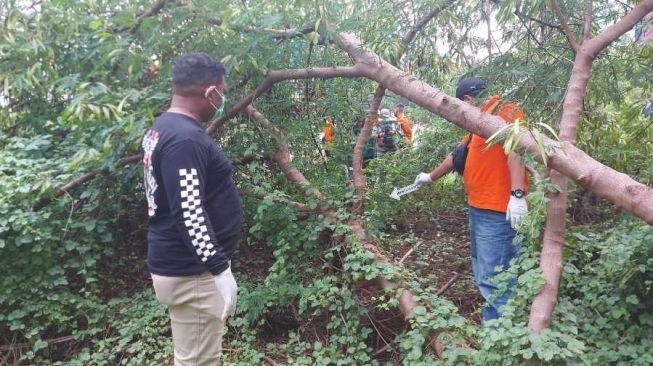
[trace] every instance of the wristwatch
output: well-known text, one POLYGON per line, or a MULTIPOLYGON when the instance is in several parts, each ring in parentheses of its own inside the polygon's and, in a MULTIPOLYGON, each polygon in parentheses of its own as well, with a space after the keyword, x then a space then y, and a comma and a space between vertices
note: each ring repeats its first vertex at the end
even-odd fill
POLYGON ((516 189, 512 191, 511 190, 511 195, 517 198, 523 198, 526 194, 524 190, 520 189, 516 189))

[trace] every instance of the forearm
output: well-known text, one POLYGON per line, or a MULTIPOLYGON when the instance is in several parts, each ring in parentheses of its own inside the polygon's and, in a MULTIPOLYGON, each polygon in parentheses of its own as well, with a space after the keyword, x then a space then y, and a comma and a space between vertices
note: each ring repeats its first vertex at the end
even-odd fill
POLYGON ((440 165, 433 170, 430 174, 431 180, 435 181, 439 179, 443 176, 452 171, 454 167, 453 162, 452 156, 449 154, 447 154, 446 158, 442 161, 440 165))
POLYGON ((508 165, 510 173, 511 183, 511 190, 521 189, 522 190, 524 189, 525 175, 525 167, 521 161, 520 155, 514 153, 510 153, 508 157, 508 165))

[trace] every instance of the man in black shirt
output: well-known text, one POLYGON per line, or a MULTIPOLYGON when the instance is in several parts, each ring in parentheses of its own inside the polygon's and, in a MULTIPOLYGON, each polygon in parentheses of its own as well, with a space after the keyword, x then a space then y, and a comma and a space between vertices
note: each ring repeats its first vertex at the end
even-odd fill
POLYGON ((190 53, 177 58, 172 73, 173 93, 170 108, 159 117, 145 135, 142 144, 144 155, 144 175, 149 218, 147 264, 152 277, 157 299, 169 308, 174 346, 175 366, 219 364, 225 319, 235 312, 237 286, 230 268, 230 258, 239 240, 242 227, 242 210, 240 198, 232 178, 232 166, 213 139, 208 136, 201 125, 223 109, 226 87, 224 66, 217 60, 204 53, 190 53))

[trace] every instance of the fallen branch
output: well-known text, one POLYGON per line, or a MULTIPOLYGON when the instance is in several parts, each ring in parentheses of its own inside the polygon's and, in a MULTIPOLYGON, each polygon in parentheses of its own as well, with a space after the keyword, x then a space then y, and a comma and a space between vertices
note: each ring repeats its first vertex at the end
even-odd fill
POLYGON ((460 276, 458 272, 453 272, 453 274, 452 278, 435 293, 436 296, 440 296, 444 294, 459 278, 460 276))
MULTIPOLYGON (((55 199, 67 194, 71 190, 89 181, 99 174, 105 174, 110 171, 110 167, 105 167, 94 170, 79 177, 57 189, 51 197, 43 197, 35 204, 33 209, 37 211, 49 204, 55 199)), ((138 155, 132 155, 121 159, 116 166, 129 165, 142 160, 143 154, 136 154, 138 155)))
POLYGON ((296 210, 299 214, 298 219, 307 219, 310 212, 315 212, 308 205, 288 199, 281 197, 269 194, 261 193, 254 192, 242 189, 239 189, 240 195, 247 196, 263 200, 268 199, 272 200, 274 202, 281 203, 291 207, 296 210))
MULTIPOLYGON (((12 351, 24 348, 30 347, 34 344, 26 341, 25 343, 21 343, 5 345, 0 346, 0 352, 12 352, 12 351)), ((68 342, 71 341, 75 341, 74 336, 70 335, 66 336, 63 336, 55 338, 42 340, 50 345, 68 342)))

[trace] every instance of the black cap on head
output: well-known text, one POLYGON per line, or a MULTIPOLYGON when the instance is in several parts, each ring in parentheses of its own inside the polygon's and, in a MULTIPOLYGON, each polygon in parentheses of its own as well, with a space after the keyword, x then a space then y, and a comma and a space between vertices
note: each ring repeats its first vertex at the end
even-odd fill
POLYGON ((458 84, 456 91, 456 97, 462 100, 465 95, 475 96, 486 89, 487 83, 483 80, 479 78, 468 78, 461 80, 458 84))

